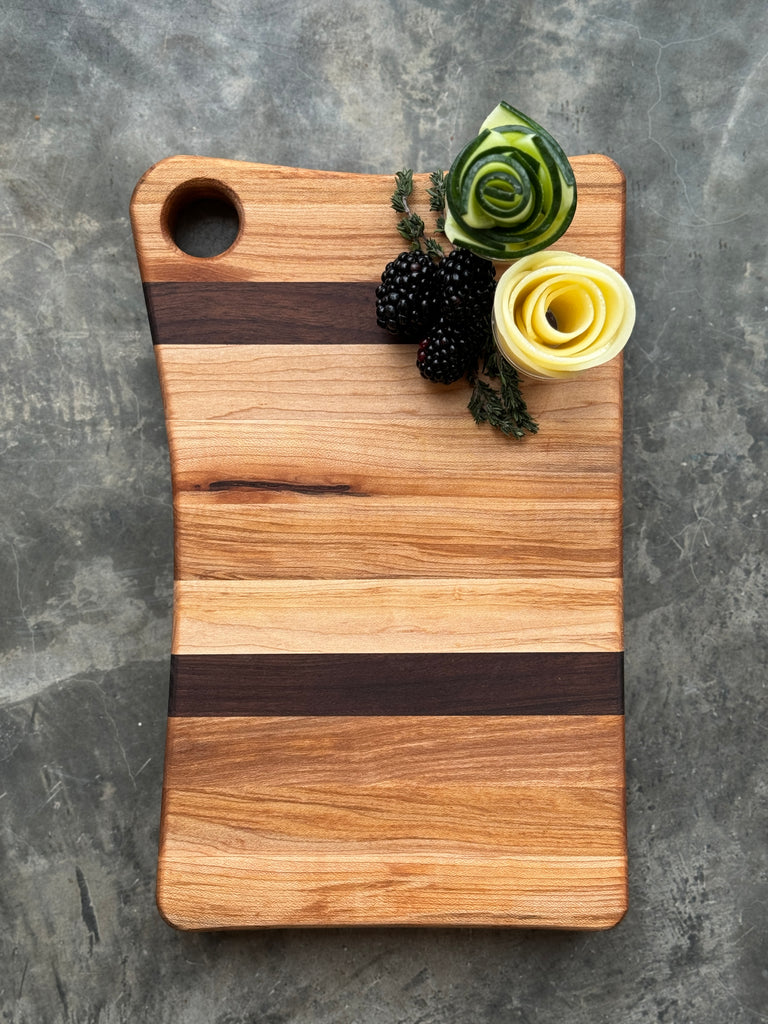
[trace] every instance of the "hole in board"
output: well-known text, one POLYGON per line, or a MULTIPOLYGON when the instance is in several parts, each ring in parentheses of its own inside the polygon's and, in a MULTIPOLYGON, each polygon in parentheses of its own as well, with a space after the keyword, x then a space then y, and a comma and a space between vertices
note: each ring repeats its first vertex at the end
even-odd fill
POLYGON ((194 182, 180 188, 170 199, 166 212, 166 228, 176 246, 186 254, 198 258, 210 258, 220 255, 230 248, 237 238, 240 228, 240 215, 234 199, 213 182, 194 182))

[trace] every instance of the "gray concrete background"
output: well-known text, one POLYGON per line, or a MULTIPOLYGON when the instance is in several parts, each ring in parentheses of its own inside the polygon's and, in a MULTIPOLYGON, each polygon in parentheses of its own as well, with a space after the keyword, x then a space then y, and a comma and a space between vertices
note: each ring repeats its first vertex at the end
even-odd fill
POLYGON ((766 444, 766 261, 768 18, 765 4, 735 0, 511 2, 300 0, 296 1, 54 0, 44 3, 6 1, 0 14, 0 320, 2 324, 0 618, 0 1004, 5 1022, 213 1022, 217 1024, 461 1024, 768 1021, 766 827, 766 444), (185 152, 303 166, 384 173, 446 165, 501 97, 543 122, 571 154, 599 150, 617 159, 628 177, 627 272, 641 315, 625 361, 625 543, 629 820, 632 909, 615 931, 591 934, 484 931, 395 930, 186 935, 169 930, 156 913, 153 894, 167 687, 172 561, 169 469, 160 397, 128 219, 130 192, 143 171, 162 156, 185 152))

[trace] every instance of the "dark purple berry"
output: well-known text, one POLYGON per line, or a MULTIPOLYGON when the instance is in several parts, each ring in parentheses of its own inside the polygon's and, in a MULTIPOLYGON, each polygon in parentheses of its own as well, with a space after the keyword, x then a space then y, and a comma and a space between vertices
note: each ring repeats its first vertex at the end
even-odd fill
POLYGON ((471 334, 488 331, 496 284, 494 264, 464 248, 456 248, 440 261, 437 277, 441 315, 471 334))
POLYGON ((387 265, 376 291, 376 317, 378 326, 393 334, 414 339, 422 335, 432 322, 437 312, 437 295, 436 288, 437 266, 429 255, 421 251, 408 251, 402 253, 387 265))
POLYGON ((417 351, 416 363, 422 377, 433 382, 449 384, 461 378, 467 371, 472 361, 477 355, 477 349, 473 338, 468 336, 445 318, 441 318, 421 342, 417 351))

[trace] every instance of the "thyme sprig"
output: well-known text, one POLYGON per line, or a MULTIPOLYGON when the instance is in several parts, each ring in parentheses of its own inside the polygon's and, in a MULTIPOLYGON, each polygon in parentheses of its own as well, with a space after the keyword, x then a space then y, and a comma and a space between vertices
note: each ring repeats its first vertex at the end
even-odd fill
POLYGON ((429 177, 432 187, 427 189, 427 193, 430 197, 430 210, 442 214, 444 213, 446 201, 446 173, 439 169, 432 172, 429 177))
POLYGON ((413 190, 413 171, 409 169, 404 169, 396 173, 395 178, 395 191, 391 198, 391 203, 392 207, 396 212, 410 214, 410 209, 407 201, 413 190))
POLYGON ((424 222, 418 214, 410 213, 398 222, 397 229, 406 242, 410 242, 412 250, 419 250, 421 247, 421 240, 424 235, 425 226, 424 222))
POLYGON ((433 237, 429 238, 425 238, 425 250, 435 259, 439 261, 445 254, 443 248, 437 240, 433 237))
MULTIPOLYGON (((427 237, 425 233, 426 226, 422 218, 411 210, 408 200, 413 190, 413 170, 403 169, 395 174, 395 190, 391 198, 391 206, 396 212, 404 214, 397 226, 397 230, 414 252, 422 249, 438 261, 444 254, 444 250, 434 237, 427 237)), ((429 176, 433 187, 427 190, 430 200, 430 211, 443 211, 445 201, 445 176, 442 171, 435 171, 429 176)), ((438 218, 437 230, 441 231, 444 224, 444 216, 438 218)))
POLYGON ((533 434, 538 433, 538 423, 531 417, 521 391, 519 374, 498 352, 489 327, 478 364, 483 367, 468 375, 469 382, 474 388, 467 407, 477 424, 486 422, 506 435, 521 439, 528 433, 533 434), (497 388, 482 377, 498 381, 497 388))
POLYGON ((445 224, 446 184, 447 174, 440 169, 433 171, 430 175, 430 180, 432 187, 427 189, 427 193, 430 197, 430 210, 437 213, 436 224, 436 230, 444 234, 445 224))

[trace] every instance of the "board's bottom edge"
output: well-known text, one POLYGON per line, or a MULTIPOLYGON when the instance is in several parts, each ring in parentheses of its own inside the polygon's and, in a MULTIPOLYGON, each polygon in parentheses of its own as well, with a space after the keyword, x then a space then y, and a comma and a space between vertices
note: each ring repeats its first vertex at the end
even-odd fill
POLYGON ((629 911, 629 902, 627 896, 619 897, 598 915, 582 915, 575 913, 551 916, 531 913, 473 913, 469 911, 460 911, 409 916, 387 916, 363 918, 346 915, 327 916, 320 920, 311 917, 291 919, 268 915, 245 920, 191 914, 183 907, 176 906, 173 899, 159 885, 156 890, 156 905, 161 918, 170 927, 179 932, 199 932, 222 931, 235 932, 285 930, 325 931, 333 929, 368 930, 379 928, 390 929, 461 929, 564 931, 608 931, 618 926, 629 911))

